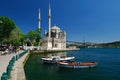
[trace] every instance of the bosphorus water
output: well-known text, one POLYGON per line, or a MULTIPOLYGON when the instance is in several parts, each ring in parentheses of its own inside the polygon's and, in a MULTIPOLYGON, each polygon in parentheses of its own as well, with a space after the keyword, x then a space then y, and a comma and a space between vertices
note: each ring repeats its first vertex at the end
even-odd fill
POLYGON ((118 48, 101 48, 89 49, 85 48, 87 49, 81 49, 77 51, 63 52, 59 53, 41 54, 31 54, 27 61, 24 70, 25 68, 25 72, 27 80, 120 80, 120 75, 119 77, 120 69, 120 49, 118 48), (60 55, 75 56, 74 62, 75 61, 80 61, 78 62, 87 61, 97 61, 98 63, 97 67, 93 68, 83 69, 74 69, 60 68, 56 65, 46 64, 42 64, 41 59, 39 59, 43 56, 47 56, 45 55, 60 55))

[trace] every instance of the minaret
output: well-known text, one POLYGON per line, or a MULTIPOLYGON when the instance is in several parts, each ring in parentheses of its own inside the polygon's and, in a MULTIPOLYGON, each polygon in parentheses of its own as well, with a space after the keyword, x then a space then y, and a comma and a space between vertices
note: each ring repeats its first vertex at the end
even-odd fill
POLYGON ((40 32, 40 9, 39 7, 38 14, 38 32, 40 32))
POLYGON ((49 3, 49 7, 48 18, 48 27, 49 35, 49 39, 51 36, 51 10, 50 5, 49 3))

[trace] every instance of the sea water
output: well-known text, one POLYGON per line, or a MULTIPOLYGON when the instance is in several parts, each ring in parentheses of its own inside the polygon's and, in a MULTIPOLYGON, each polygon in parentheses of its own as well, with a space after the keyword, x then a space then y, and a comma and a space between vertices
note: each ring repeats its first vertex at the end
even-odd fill
POLYGON ((102 48, 96 49, 98 48, 92 49, 84 49, 84 48, 77 51, 63 52, 58 53, 54 53, 46 54, 48 53, 40 54, 31 54, 27 61, 24 70, 25 68, 25 72, 27 80, 120 80, 120 75, 119 77, 120 71, 120 49, 118 48, 115 49, 111 48, 107 48, 107 49, 102 48), (60 68, 55 64, 43 64, 41 61, 41 57, 50 55, 60 55, 65 56, 65 55, 69 56, 73 56, 76 58, 72 61, 82 62, 87 61, 97 61, 98 63, 97 67, 93 68, 83 69, 74 69, 60 68))

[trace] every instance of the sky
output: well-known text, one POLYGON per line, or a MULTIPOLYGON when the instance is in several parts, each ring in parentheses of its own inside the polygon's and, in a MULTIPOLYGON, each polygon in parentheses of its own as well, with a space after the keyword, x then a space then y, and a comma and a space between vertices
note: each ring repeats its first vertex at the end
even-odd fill
POLYGON ((42 32, 41 30, 42 36, 43 38, 44 36, 44 30, 48 30, 48 6, 50 1, 51 10, 51 14, 52 14, 51 18, 52 26, 56 25, 60 27, 63 31, 66 31, 67 41, 83 42, 81 41, 85 40, 86 42, 90 42, 101 43, 108 42, 119 41, 120 39, 120 0, 0 0, 0 16, 4 16, 8 17, 14 21, 16 25, 20 28, 22 32, 26 34, 27 33, 31 30, 36 30, 38 26, 38 10, 40 7, 41 17, 41 24, 42 32))

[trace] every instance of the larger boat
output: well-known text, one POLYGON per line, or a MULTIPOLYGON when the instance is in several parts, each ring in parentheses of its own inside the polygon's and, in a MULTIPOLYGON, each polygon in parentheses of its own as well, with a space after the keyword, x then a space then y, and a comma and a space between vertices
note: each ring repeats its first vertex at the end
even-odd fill
POLYGON ((44 57, 41 58, 43 63, 57 63, 59 61, 66 61, 74 59, 76 57, 71 56, 73 57, 60 56, 51 56, 47 57, 48 56, 44 57))
POLYGON ((63 62, 61 61, 56 63, 60 66, 58 67, 71 68, 88 68, 97 67, 95 66, 99 63, 95 62, 63 62))

